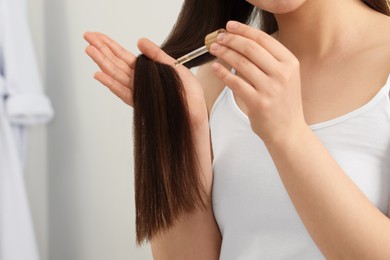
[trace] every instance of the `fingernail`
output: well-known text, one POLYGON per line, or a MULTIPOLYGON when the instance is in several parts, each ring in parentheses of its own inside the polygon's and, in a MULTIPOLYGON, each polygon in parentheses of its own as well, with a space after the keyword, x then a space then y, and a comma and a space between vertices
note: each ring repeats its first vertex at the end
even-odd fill
POLYGON ((237 29, 239 25, 238 22, 233 21, 229 21, 227 25, 228 29, 233 29, 231 30, 237 29))
POLYGON ((211 51, 217 51, 220 45, 216 43, 213 43, 210 47, 211 51))
POLYGON ((217 36, 217 40, 220 42, 224 40, 226 35, 225 33, 219 33, 217 36))

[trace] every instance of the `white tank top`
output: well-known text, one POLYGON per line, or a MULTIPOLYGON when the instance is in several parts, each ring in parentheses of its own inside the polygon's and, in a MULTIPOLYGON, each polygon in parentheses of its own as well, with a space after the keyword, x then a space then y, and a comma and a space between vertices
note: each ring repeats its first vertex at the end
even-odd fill
MULTIPOLYGON (((211 112, 210 124, 214 157, 213 166, 214 179, 212 196, 214 213, 223 238, 220 259, 225 260, 291 259, 302 260, 325 259, 314 243, 299 217, 282 183, 272 160, 263 142, 251 129, 248 118, 236 104, 232 91, 226 87, 216 101, 211 112)), ((357 109, 338 118, 310 126, 312 130, 319 138, 345 172, 364 193, 375 206, 387 215, 390 198, 390 104, 389 100, 390 76, 387 83, 368 103, 357 109)))

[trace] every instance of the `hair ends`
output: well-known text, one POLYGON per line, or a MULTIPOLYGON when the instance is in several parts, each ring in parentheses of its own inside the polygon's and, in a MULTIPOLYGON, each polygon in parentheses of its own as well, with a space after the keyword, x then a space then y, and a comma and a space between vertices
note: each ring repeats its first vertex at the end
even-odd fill
POLYGON ((171 66, 155 62, 141 54, 136 61, 134 77, 134 146, 135 168, 135 193, 136 215, 136 237, 138 244, 152 239, 161 232, 172 227, 180 217, 199 208, 205 208, 205 191, 200 176, 200 167, 194 145, 188 108, 184 88, 180 78, 171 66))

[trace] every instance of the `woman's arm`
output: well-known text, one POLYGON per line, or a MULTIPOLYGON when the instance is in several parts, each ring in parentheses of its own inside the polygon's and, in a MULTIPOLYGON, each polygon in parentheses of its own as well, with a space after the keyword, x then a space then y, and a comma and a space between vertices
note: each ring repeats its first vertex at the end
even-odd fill
MULTIPOLYGON (((174 227, 161 234, 151 241, 153 255, 156 260, 194 259, 217 260, 219 257, 221 239, 219 231, 212 212, 211 197, 212 176, 209 127, 207 117, 207 111, 202 88, 191 72, 183 66, 174 67, 182 79, 186 92, 188 105, 190 110, 196 149, 200 165, 200 173, 203 177, 207 195, 207 205, 206 209, 198 210, 182 217, 174 227)), ((84 36, 90 45, 86 48, 86 52, 93 60, 98 65, 101 70, 94 75, 96 79, 108 88, 128 105, 133 105, 132 96, 134 68, 136 57, 110 38, 100 33, 86 33, 84 36)), ((160 48, 149 41, 144 39, 139 42, 138 46, 143 54, 154 60, 168 64, 174 64, 174 60, 163 52, 160 48)))
POLYGON ((235 76, 218 64, 213 65, 213 70, 232 90, 245 103, 253 131, 264 141, 271 155, 286 189, 295 207, 311 236, 324 255, 330 259, 390 259, 390 220, 372 204, 342 170, 307 125, 304 119, 301 97, 299 62, 285 47, 268 35, 243 24, 233 23, 228 23, 228 33, 219 39, 219 45, 211 45, 212 53, 236 68, 245 79, 235 76))
POLYGON ((308 128, 293 136, 287 136, 276 141, 265 143, 274 161, 286 189, 295 207, 311 236, 326 257, 330 259, 390 259, 390 220, 372 204, 342 170, 310 129, 308 128))

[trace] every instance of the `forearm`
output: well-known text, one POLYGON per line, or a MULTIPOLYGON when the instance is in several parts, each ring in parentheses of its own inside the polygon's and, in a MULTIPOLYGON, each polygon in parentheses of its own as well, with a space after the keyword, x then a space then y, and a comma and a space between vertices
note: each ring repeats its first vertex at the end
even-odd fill
POLYGON ((160 235, 151 241, 153 256, 155 260, 169 260, 180 259, 195 260, 199 259, 210 260, 218 260, 221 241, 221 236, 213 215, 211 201, 212 173, 208 123, 195 128, 193 134, 194 134, 195 146, 199 161, 199 171, 205 187, 206 195, 206 209, 199 209, 182 217, 173 227, 160 235))
POLYGON ((307 127, 299 135, 281 142, 271 142, 266 144, 273 159, 286 189, 295 207, 311 236, 326 257, 330 259, 390 259, 390 220, 376 208, 370 202, 338 165, 311 130, 307 127))

